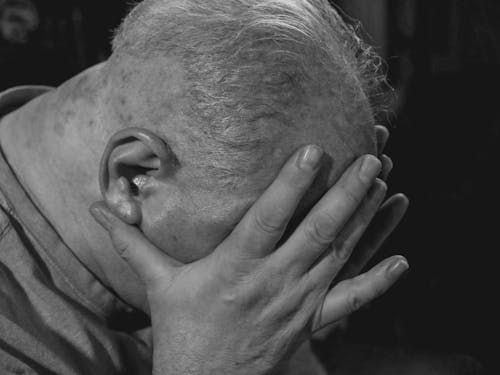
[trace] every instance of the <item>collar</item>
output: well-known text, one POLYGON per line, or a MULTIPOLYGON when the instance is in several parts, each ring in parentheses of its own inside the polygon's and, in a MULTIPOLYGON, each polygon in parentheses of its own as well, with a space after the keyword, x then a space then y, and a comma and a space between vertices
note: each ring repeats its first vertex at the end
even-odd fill
MULTIPOLYGON (((8 210, 31 236, 36 243, 36 250, 49 267, 52 278, 57 287, 65 293, 82 304, 103 319, 107 319, 116 312, 131 312, 135 310, 126 304, 110 290, 102 284, 74 254, 61 238, 53 227, 37 208, 17 178, 14 171, 8 163, 0 147, 0 175, 2 179, 0 183, 0 196, 3 195, 8 210)), ((53 87, 41 86, 21 86, 0 93, 0 118, 26 104, 37 97, 53 90, 53 87)))

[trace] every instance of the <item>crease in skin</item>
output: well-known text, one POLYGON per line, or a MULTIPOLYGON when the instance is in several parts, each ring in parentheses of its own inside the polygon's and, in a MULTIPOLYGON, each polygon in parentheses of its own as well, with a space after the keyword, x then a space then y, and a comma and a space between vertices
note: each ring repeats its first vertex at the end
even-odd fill
MULTIPOLYGON (((30 106, 23 123, 31 125, 30 113, 34 114, 51 134, 25 129, 31 136, 32 148, 27 147, 28 156, 46 161, 47 169, 39 168, 31 173, 28 162, 16 165, 17 169, 34 189, 34 193, 50 210, 47 215, 64 239, 82 261, 112 288, 116 288, 123 297, 135 302, 142 291, 133 283, 127 269, 114 259, 108 243, 103 250, 102 234, 96 231, 94 221, 87 215, 80 215, 77 231, 71 231, 71 223, 96 200, 103 200, 98 188, 98 162, 108 139, 117 131, 130 126, 151 129, 164 140, 183 164, 176 175, 158 180, 152 175, 132 176, 132 183, 144 192, 119 192, 112 203, 122 209, 122 216, 133 217, 133 204, 139 203, 143 216, 140 227, 148 239, 155 245, 181 261, 191 261, 205 256, 218 245, 275 177, 287 157, 300 147, 310 144, 319 144, 326 152, 325 165, 308 200, 314 202, 325 193, 340 173, 355 156, 370 150, 368 130, 363 125, 368 123, 367 104, 359 104, 364 99, 356 88, 345 89, 346 100, 342 103, 334 99, 342 95, 335 91, 333 97, 323 90, 312 87, 306 94, 306 101, 299 106, 293 103, 288 117, 265 116, 255 121, 250 128, 252 141, 258 135, 263 135, 266 144, 258 150, 258 154, 247 155, 249 162, 259 170, 254 174, 247 174, 233 184, 224 185, 225 180, 213 178, 208 167, 215 158, 224 169, 233 166, 237 154, 208 141, 202 130, 194 131, 189 118, 183 117, 183 109, 191 103, 184 96, 187 85, 185 74, 177 61, 158 56, 151 58, 146 65, 134 59, 124 61, 129 77, 110 76, 112 64, 96 66, 87 72, 88 77, 76 77, 52 94, 44 97, 44 108, 30 106), (64 121, 65 130, 63 139, 54 130, 54 120, 64 121), (289 126, 292 122, 283 121, 289 118, 294 119, 297 126, 289 126), (37 186, 50 186, 51 189, 37 190, 37 186), (61 196, 67 197, 68 202, 61 204, 61 196), (96 123, 91 129, 88 125, 93 119, 96 123), (43 139, 36 138, 40 133, 44 135, 43 139), (51 181, 62 179, 57 185, 51 181)), ((21 132, 17 131, 17 147, 24 142, 21 132)))

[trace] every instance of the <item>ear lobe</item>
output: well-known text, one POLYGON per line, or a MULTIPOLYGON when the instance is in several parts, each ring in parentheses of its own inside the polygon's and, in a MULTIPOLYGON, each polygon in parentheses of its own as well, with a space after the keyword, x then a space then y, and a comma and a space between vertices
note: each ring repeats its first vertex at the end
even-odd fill
POLYGON ((142 220, 141 200, 147 188, 155 184, 148 184, 152 180, 167 176, 177 170, 178 162, 168 145, 158 136, 149 130, 137 128, 129 128, 118 132, 110 139, 103 155, 100 166, 100 176, 99 176, 101 192, 109 208, 125 222, 132 225, 139 225, 142 220))

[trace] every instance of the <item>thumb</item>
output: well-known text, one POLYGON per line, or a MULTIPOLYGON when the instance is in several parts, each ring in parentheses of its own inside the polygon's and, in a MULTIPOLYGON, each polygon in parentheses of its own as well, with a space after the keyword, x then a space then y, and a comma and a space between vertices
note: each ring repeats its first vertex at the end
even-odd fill
POLYGON ((151 243, 137 227, 125 223, 113 214, 104 202, 97 202, 92 205, 89 210, 94 219, 109 233, 115 251, 125 260, 144 282, 148 289, 153 288, 158 282, 166 280, 171 281, 177 269, 182 264, 167 255, 151 243))

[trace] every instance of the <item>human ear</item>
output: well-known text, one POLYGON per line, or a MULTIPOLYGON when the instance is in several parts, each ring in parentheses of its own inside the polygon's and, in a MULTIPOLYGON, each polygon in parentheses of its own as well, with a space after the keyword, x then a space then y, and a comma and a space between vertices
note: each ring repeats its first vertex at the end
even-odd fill
POLYGON ((99 180, 101 193, 108 207, 125 222, 132 225, 140 225, 142 219, 141 200, 157 186, 155 182, 174 174, 179 164, 177 159, 166 142, 152 131, 140 128, 127 128, 114 134, 109 141, 103 154, 100 165, 99 180))

